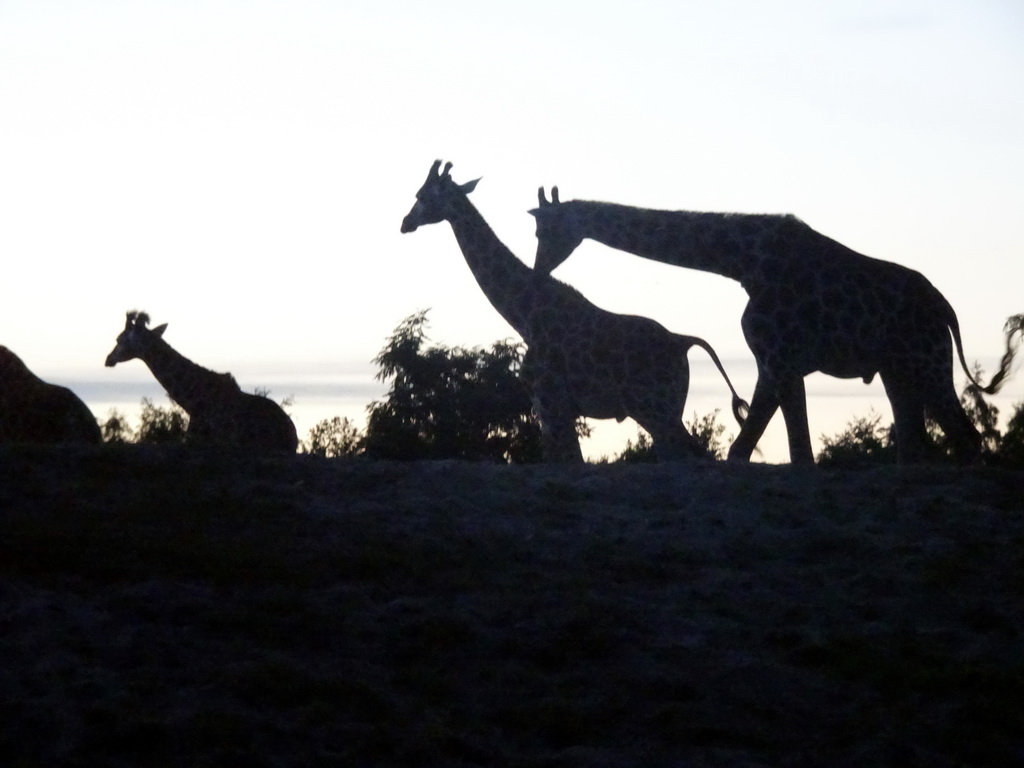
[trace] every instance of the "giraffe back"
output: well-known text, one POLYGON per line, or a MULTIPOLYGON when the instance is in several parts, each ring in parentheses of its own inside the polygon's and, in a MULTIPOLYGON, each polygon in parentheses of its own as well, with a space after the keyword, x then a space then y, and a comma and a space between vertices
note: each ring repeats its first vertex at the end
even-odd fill
POLYGON ((148 314, 131 310, 126 315, 126 325, 105 363, 109 368, 136 357, 145 363, 171 399, 183 408, 189 416, 189 424, 186 434, 186 441, 262 451, 295 452, 298 442, 295 427, 290 418, 278 404, 268 398, 243 392, 232 374, 215 372, 193 362, 172 348, 163 338, 166 324, 150 329, 148 314))
POLYGON ((236 390, 233 394, 212 399, 195 407, 190 413, 187 439, 191 442, 210 445, 232 446, 250 449, 294 453, 298 444, 297 432, 292 420, 277 403, 267 397, 252 394, 236 390))
POLYGON ((45 382, 32 373, 18 356, 6 347, 0 345, 0 442, 73 443, 98 443, 102 439, 99 427, 89 408, 70 389, 45 382))

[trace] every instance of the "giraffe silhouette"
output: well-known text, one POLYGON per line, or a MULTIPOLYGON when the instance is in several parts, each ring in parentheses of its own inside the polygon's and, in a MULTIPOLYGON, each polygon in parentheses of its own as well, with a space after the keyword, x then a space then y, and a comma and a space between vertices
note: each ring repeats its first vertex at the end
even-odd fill
POLYGON ((87 406, 69 389, 43 381, 32 372, 17 355, 5 346, 0 346, 0 443, 100 443, 101 435, 97 421, 87 406))
POLYGON ((757 365, 757 379, 748 417, 729 451, 729 460, 747 461, 773 415, 781 406, 786 426, 791 462, 813 463, 803 377, 816 370, 838 378, 861 378, 869 384, 878 373, 893 410, 899 463, 925 461, 929 451, 925 423, 926 413, 942 427, 961 461, 970 462, 979 457, 981 439, 955 394, 952 371, 951 334, 960 363, 974 388, 993 394, 1007 377, 1012 356, 1006 357, 987 388, 977 383, 966 365, 956 313, 940 292, 920 273, 896 264, 864 256, 819 233, 792 215, 761 215, 652 210, 602 202, 576 200, 561 202, 555 187, 550 202, 540 188, 539 207, 529 212, 536 217, 538 243, 535 270, 548 275, 587 238, 642 257, 721 275, 739 282, 750 296, 740 323, 757 365))
POLYGON ((142 359, 172 400, 182 407, 190 417, 186 438, 192 442, 238 447, 261 451, 295 452, 298 442, 294 424, 281 407, 268 398, 242 392, 232 374, 214 372, 200 366, 178 353, 162 338, 167 324, 148 329, 149 317, 145 312, 131 311, 126 314, 126 323, 105 363, 108 368, 132 359, 142 359))
POLYGON ((468 266, 496 311, 522 336, 527 346, 521 373, 532 390, 532 401, 541 425, 543 455, 546 461, 581 462, 583 458, 575 428, 576 417, 635 419, 651 436, 657 457, 663 460, 707 455, 705 450, 681 423, 689 381, 687 353, 691 346, 699 346, 710 355, 732 392, 733 413, 740 422, 748 404, 739 398, 713 349, 702 339, 674 334, 651 319, 610 313, 597 307, 569 286, 530 269, 505 247, 467 197, 479 180, 459 185, 450 176, 451 162, 440 171, 440 161, 435 161, 400 229, 405 234, 421 226, 448 220, 468 266))

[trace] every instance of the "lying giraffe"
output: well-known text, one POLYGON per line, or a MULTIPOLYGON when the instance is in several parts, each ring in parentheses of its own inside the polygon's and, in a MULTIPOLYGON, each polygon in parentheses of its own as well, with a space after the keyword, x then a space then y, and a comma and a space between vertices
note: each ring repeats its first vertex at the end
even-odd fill
POLYGON ((476 281, 497 311, 521 334, 528 347, 521 372, 531 388, 533 404, 541 425, 543 454, 546 461, 579 462, 583 460, 574 424, 579 416, 622 419, 632 416, 651 436, 657 457, 663 460, 706 455, 706 451, 681 423, 690 376, 686 352, 697 345, 709 354, 731 390, 733 413, 741 424, 747 404, 739 398, 714 350, 702 339, 674 334, 651 319, 614 314, 596 307, 575 290, 549 276, 536 273, 515 257, 501 242, 467 197, 479 180, 458 186, 450 176, 451 162, 441 172, 439 160, 433 166, 400 230, 407 234, 420 226, 448 220, 476 281))
POLYGON ((137 358, 145 363, 171 399, 183 408, 190 417, 186 436, 190 441, 268 451, 295 452, 298 443, 295 425, 281 407, 268 398, 242 392, 232 374, 213 372, 189 360, 173 349, 162 337, 167 324, 148 329, 149 317, 145 312, 129 311, 124 329, 117 338, 116 345, 106 359, 106 367, 137 358))
POLYGON ((556 187, 549 203, 541 187, 538 208, 529 212, 536 217, 538 244, 535 269, 549 275, 586 238, 647 258, 737 279, 751 297, 740 322, 757 365, 758 377, 748 417, 729 452, 729 459, 747 461, 773 415, 781 406, 786 426, 792 463, 813 463, 803 377, 816 370, 840 378, 862 378, 867 384, 879 373, 894 414, 899 463, 925 460, 928 449, 924 413, 939 423, 964 463, 979 457, 981 438, 959 402, 953 385, 951 335, 961 364, 973 386, 989 394, 996 392, 1008 374, 1012 355, 1008 353, 988 387, 980 387, 966 366, 956 313, 942 295, 922 274, 896 264, 863 256, 820 234, 792 215, 755 215, 652 210, 600 202, 559 200, 556 187))
POLYGON ((5 346, 0 346, 0 443, 100 443, 101 434, 97 421, 87 406, 69 389, 43 381, 33 374, 20 358, 5 346))

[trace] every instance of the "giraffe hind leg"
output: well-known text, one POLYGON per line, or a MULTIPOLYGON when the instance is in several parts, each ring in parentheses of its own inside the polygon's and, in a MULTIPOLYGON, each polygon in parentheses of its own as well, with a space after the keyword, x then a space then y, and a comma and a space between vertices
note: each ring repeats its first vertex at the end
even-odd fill
POLYGON ((641 417, 636 419, 639 425, 651 435, 654 453, 658 461, 676 461, 697 458, 705 458, 709 456, 707 449, 683 424, 680 416, 672 422, 660 422, 641 417))
POLYGON ((952 445, 958 461, 965 464, 976 462, 981 456, 981 436, 967 415, 955 394, 955 390, 950 386, 935 391, 925 404, 925 409, 929 416, 937 422, 952 445))
POLYGON ((891 375, 887 376, 883 373, 881 378, 893 412, 897 453, 897 462, 902 465, 917 463, 925 460, 929 453, 929 442, 925 427, 923 398, 913 382, 908 384, 891 375))

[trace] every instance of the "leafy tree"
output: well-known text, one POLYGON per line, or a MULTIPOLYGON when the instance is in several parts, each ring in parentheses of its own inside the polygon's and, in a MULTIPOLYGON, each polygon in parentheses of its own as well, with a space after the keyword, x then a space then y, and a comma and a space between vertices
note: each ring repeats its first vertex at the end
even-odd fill
POLYGON ((410 315, 398 326, 373 362, 379 366, 378 381, 392 380, 387 399, 371 403, 363 446, 368 457, 408 460, 454 458, 521 463, 541 459, 540 428, 533 411, 528 389, 519 377, 524 351, 523 345, 498 340, 490 349, 426 346, 427 310, 410 315))
POLYGON ((872 409, 867 417, 856 418, 848 424, 846 430, 832 437, 822 436, 823 447, 818 456, 818 465, 833 467, 855 467, 886 463, 896 463, 896 452, 892 425, 883 427, 881 423, 882 415, 872 409))
POLYGON ((185 411, 175 404, 164 407, 154 405, 152 401, 147 398, 142 398, 142 408, 139 426, 135 434, 135 443, 177 443, 184 442, 188 424, 188 416, 185 411))
POLYGON ((134 441, 134 432, 126 416, 115 409, 110 409, 106 421, 100 423, 101 439, 106 443, 130 443, 134 441))
POLYGON ((141 402, 142 407, 139 426, 133 430, 126 416, 115 409, 111 409, 105 422, 100 424, 101 435, 104 442, 115 443, 175 443, 184 441, 188 423, 188 416, 180 407, 173 403, 166 407, 157 406, 148 398, 143 398, 141 402))
POLYGON ((330 419, 323 419, 310 429, 307 440, 301 441, 299 448, 299 452, 326 457, 351 457, 359 454, 362 450, 363 439, 356 427, 350 419, 336 416, 330 419))
MULTIPOLYGON (((644 430, 638 430, 635 442, 629 439, 621 452, 613 458, 610 462, 635 463, 655 463, 656 459, 651 438, 644 430)), ((605 456, 597 463, 608 463, 609 459, 605 456)))
POLYGON ((695 412, 692 420, 684 423, 687 428, 716 460, 722 460, 726 458, 727 446, 723 439, 726 426, 717 420, 721 409, 715 409, 712 413, 699 417, 695 412))
POLYGON ((1024 468, 1024 401, 1015 405, 1014 412, 1008 421, 1006 431, 1002 438, 998 455, 999 463, 1009 467, 1024 468))
MULTIPOLYGON (((1006 431, 1001 440, 999 447, 999 462, 1012 467, 1024 467, 1024 402, 1014 405, 1014 411, 1007 423, 1006 431)), ((1009 317, 1004 328, 1007 338, 1007 351, 1003 358, 1013 354, 1019 345, 1019 340, 1014 344, 1014 338, 1018 335, 1024 336, 1024 313, 1009 317)))

